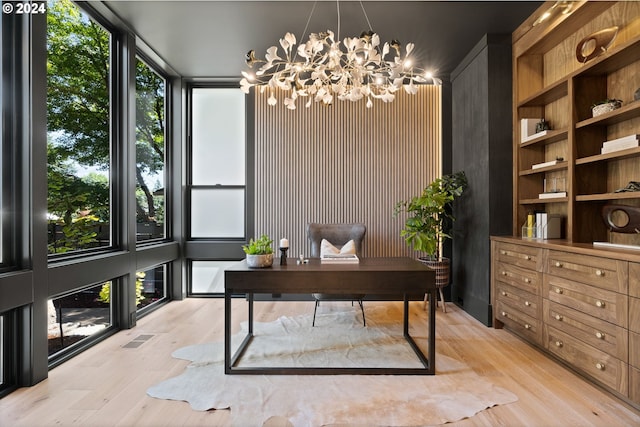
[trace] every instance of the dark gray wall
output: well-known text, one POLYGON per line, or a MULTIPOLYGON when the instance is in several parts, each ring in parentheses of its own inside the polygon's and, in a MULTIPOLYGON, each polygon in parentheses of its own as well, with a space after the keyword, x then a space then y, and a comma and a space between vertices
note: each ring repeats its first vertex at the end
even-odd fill
POLYGON ((512 104, 511 35, 490 35, 483 37, 452 74, 452 172, 464 170, 469 180, 469 187, 463 196, 455 202, 454 211, 455 218, 452 250, 452 300, 477 319, 487 325, 491 323, 490 290, 490 235, 511 234, 512 178, 512 104))

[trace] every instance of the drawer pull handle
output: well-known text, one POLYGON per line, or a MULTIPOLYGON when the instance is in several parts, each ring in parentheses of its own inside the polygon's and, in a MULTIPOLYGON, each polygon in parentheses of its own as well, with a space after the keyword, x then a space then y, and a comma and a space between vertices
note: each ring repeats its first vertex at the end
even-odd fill
POLYGON ((605 274, 605 272, 601 270, 596 270, 595 274, 599 277, 603 277, 605 274))
POLYGON ((605 306, 605 302, 598 300, 597 300, 595 304, 596 306, 600 308, 604 308, 605 306))
POLYGON ((555 267, 561 268, 563 266, 561 262, 557 261, 555 263, 555 267))
POLYGON ((501 275, 506 276, 507 274, 507 272, 506 271, 502 271, 501 274, 501 275))
POLYGON ((508 253, 504 250, 502 250, 501 249, 500 254, 505 255, 508 253))
POLYGON ((525 277, 524 282, 528 284, 531 283, 531 279, 527 278, 526 279, 525 277))
POLYGON ((503 296, 507 296, 508 295, 506 291, 502 291, 501 294, 503 296))
POLYGON ((562 316, 558 314, 556 314, 555 317, 556 320, 559 321, 563 321, 563 316, 562 316))
POLYGON ((504 318, 505 317, 507 316, 507 313, 504 311, 502 311, 501 314, 504 318))
POLYGON ((529 324, 525 324, 524 328, 525 326, 525 330, 526 328, 527 330, 531 329, 531 325, 529 324))
POLYGON ((563 346, 563 342, 561 341, 557 341, 556 340, 555 345, 560 348, 563 346))
POLYGON ((596 332, 596 334, 595 334, 598 339, 603 339, 605 338, 605 334, 601 332, 596 332))
POLYGON ((526 300, 524 304, 526 304, 524 305, 528 307, 531 306, 531 302, 527 301, 526 300))
POLYGON ((530 255, 526 255, 525 258, 525 260, 531 260, 531 256, 530 255))
POLYGON ((604 371, 605 369, 605 364, 603 363, 598 362, 597 364, 596 362, 596 368, 601 371, 604 371))
POLYGON ((560 288, 555 288, 555 292, 558 294, 562 294, 563 292, 564 291, 560 288))

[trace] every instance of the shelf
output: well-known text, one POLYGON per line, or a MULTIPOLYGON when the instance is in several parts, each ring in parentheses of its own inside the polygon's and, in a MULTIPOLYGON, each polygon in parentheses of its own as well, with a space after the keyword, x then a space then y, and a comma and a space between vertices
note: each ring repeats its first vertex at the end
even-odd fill
POLYGON ((527 141, 523 143, 520 143, 520 147, 527 147, 533 145, 545 145, 560 141, 568 138, 568 129, 561 129, 559 130, 549 130, 546 135, 527 141))
POLYGON ((631 158, 640 156, 640 147, 633 147, 635 148, 626 149, 604 154, 600 154, 582 158, 576 159, 576 165, 588 164, 602 161, 619 160, 627 158, 631 158))
POLYGON ((584 202, 593 201, 623 200, 627 199, 640 199, 640 192, 622 192, 618 193, 610 193, 590 194, 580 195, 576 196, 576 201, 584 202))
POLYGON ((530 199, 523 199, 518 202, 522 205, 545 204, 552 203, 560 203, 567 202, 569 201, 568 197, 564 197, 560 198, 554 198, 542 199, 538 198, 530 199))
POLYGON ((518 104, 518 107, 528 107, 543 106, 568 95, 568 79, 564 78, 548 86, 542 90, 527 98, 518 104))
POLYGON ((530 175, 547 172, 562 170, 566 170, 568 166, 568 161, 562 161, 554 165, 540 168, 536 169, 521 170, 518 175, 522 176, 530 175))
POLYGON ((637 37, 617 46, 592 60, 591 62, 587 62, 584 67, 574 72, 574 76, 595 76, 609 74, 633 63, 640 60, 640 37, 637 37))
POLYGON ((633 118, 640 117, 640 101, 634 101, 634 102, 627 104, 616 110, 594 117, 576 123, 576 129, 578 129, 593 125, 598 126, 606 126, 622 122, 633 118))

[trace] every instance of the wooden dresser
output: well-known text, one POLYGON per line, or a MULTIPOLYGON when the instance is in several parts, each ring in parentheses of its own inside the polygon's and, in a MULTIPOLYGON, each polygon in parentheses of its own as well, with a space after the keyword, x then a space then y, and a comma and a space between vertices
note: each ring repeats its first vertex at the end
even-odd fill
POLYGON ((611 141, 635 139, 640 135, 640 100, 635 99, 640 87, 640 2, 606 2, 580 1, 561 4, 550 0, 539 7, 512 35, 513 99, 513 174, 512 237, 493 237, 491 283, 492 320, 496 328, 505 327, 633 405, 640 408, 640 233, 613 233, 603 219, 603 213, 613 205, 640 207, 640 191, 620 191, 632 181, 640 181, 640 147, 627 145, 611 151, 611 141), (562 222, 562 239, 535 240, 529 218, 538 213, 562 222), (594 114, 592 106, 610 98, 622 100, 622 107, 602 114, 594 114), (594 242, 612 242, 619 248, 594 246, 594 242), (593 43, 603 45, 586 58, 588 48, 593 43), (626 245, 639 249, 620 249, 626 245))
POLYGON ((585 244, 529 240, 510 237, 492 237, 492 302, 494 327, 507 328, 640 409, 640 251, 604 251, 585 244))

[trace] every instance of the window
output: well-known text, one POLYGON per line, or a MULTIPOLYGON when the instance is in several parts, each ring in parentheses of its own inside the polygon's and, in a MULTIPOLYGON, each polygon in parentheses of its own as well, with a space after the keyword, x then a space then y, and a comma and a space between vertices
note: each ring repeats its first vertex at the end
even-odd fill
POLYGON ((114 286, 114 281, 108 281, 62 296, 48 300, 48 352, 50 359, 61 353, 83 345, 84 341, 96 336, 101 335, 112 328, 113 320, 112 298, 114 286))
POLYGON ((153 239, 161 239, 165 237, 165 158, 165 80, 144 62, 138 58, 136 66, 136 197, 137 219, 137 241, 141 241, 153 239))
POLYGON ((112 245, 111 156, 112 151, 111 112, 111 34, 68 0, 49 1, 47 19, 47 91, 48 185, 49 255, 73 252, 112 245))
POLYGON ((244 238, 246 226, 245 212, 246 208, 246 166, 245 105, 245 95, 237 88, 193 88, 191 95, 191 181, 192 185, 191 202, 190 235, 194 238, 244 238))
POLYGON ((160 303, 168 300, 167 289, 167 265, 162 265, 147 270, 136 272, 136 306, 139 314, 143 314, 149 311, 152 307, 156 306, 160 303))
POLYGON ((237 261, 192 261, 191 266, 191 275, 190 280, 191 288, 188 295, 199 295, 224 294, 224 270, 229 267, 237 263, 237 261))

